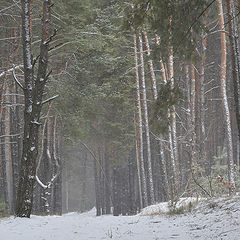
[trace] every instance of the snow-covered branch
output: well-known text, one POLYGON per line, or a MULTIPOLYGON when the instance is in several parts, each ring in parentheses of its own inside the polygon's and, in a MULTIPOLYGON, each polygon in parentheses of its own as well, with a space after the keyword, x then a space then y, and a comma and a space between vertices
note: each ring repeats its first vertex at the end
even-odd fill
POLYGON ((17 78, 15 72, 15 66, 13 65, 12 71, 13 77, 15 81, 18 85, 20 88, 24 90, 24 87, 23 86, 17 78))
POLYGON ((52 97, 43 101, 42 100, 42 104, 45 104, 51 101, 52 101, 58 97, 60 96, 58 95, 56 95, 52 97))
POLYGON ((21 65, 16 66, 7 70, 2 72, 1 74, 0 72, 0 77, 3 77, 7 74, 12 72, 16 69, 19 69, 23 67, 22 63, 21 65))

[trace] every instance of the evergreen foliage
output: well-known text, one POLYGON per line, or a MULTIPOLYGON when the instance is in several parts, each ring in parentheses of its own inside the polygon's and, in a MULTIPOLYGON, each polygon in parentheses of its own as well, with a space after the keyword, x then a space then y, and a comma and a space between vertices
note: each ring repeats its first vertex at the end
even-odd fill
POLYGON ((182 93, 178 85, 176 85, 172 87, 170 82, 166 83, 168 84, 161 85, 161 86, 158 92, 158 97, 152 108, 152 114, 151 123, 156 133, 166 133, 168 125, 170 124, 172 119, 168 115, 168 111, 172 109, 172 107, 177 105, 179 101, 179 100, 182 96, 182 93))
POLYGON ((180 57, 184 55, 187 59, 190 57, 196 46, 197 42, 197 37, 202 30, 206 30, 205 26, 202 24, 201 17, 208 5, 208 1, 188 0, 169 1, 161 0, 137 0, 132 2, 132 8, 126 8, 126 17, 125 28, 130 29, 139 30, 145 25, 151 29, 154 33, 158 34, 161 40, 161 44, 154 49, 154 53, 158 52, 158 56, 162 56, 165 60, 168 55, 168 49, 169 43, 173 48, 174 54, 176 54, 180 57))
POLYGON ((128 152, 134 137, 134 113, 133 115, 134 84, 132 74, 127 74, 126 71, 131 68, 131 56, 127 54, 128 39, 120 33, 121 21, 119 23, 119 3, 105 3, 94 5, 96 1, 88 1, 88 5, 83 5, 86 7, 92 5, 91 14, 87 14, 85 10, 75 11, 75 1, 61 2, 60 8, 64 11, 67 7, 68 16, 63 16, 63 21, 66 21, 68 25, 63 27, 62 32, 70 32, 74 42, 74 57, 68 70, 68 75, 65 74, 63 80, 60 84, 59 90, 61 97, 57 103, 57 108, 59 112, 64 117, 65 127, 65 131, 68 135, 70 142, 75 141, 80 137, 87 139, 91 138, 101 140, 105 136, 118 150, 114 153, 118 156, 113 156, 113 159, 124 158, 123 152, 128 152), (82 19, 77 25, 76 18, 82 19), (70 23, 72 18, 74 24, 70 23), (81 23, 88 23, 86 25, 81 23))

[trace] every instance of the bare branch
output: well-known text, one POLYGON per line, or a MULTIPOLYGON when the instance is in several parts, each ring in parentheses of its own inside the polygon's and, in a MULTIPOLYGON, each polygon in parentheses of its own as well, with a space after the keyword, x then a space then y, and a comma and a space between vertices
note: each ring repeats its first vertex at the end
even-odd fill
POLYGON ((47 45, 48 44, 49 44, 56 35, 57 33, 57 29, 54 29, 54 33, 50 36, 48 40, 43 43, 47 45))
POLYGON ((43 189, 47 189, 49 187, 43 183, 38 177, 39 176, 35 175, 35 178, 37 182, 43 189))
POLYGON ((24 90, 24 87, 23 86, 17 78, 15 72, 15 67, 13 64, 13 70, 12 71, 13 77, 16 82, 20 88, 24 90))
POLYGON ((50 72, 46 75, 45 80, 46 82, 47 80, 52 73, 52 70, 50 70, 50 72))
POLYGON ((20 136, 24 133, 20 133, 16 134, 6 135, 1 135, 0 138, 7 137, 13 137, 20 136))
POLYGON ((58 97, 60 96, 58 95, 56 95, 52 97, 43 101, 42 100, 42 104, 45 104, 51 101, 52 101, 58 97))
POLYGON ((15 69, 19 69, 23 67, 23 65, 19 65, 13 68, 11 68, 1 73, 0 72, 0 77, 3 77, 7 74, 11 72, 15 69))

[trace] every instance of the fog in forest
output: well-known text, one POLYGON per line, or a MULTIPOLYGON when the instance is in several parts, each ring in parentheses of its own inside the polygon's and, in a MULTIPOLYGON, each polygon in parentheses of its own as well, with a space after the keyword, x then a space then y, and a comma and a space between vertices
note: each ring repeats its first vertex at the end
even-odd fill
POLYGON ((12 240, 43 239, 47 240, 106 239, 136 240, 179 239, 227 239, 238 240, 240 235, 240 146, 240 52, 239 48, 240 0, 180 0, 176 1, 156 0, 0 0, 0 7, 0 238, 12 240))

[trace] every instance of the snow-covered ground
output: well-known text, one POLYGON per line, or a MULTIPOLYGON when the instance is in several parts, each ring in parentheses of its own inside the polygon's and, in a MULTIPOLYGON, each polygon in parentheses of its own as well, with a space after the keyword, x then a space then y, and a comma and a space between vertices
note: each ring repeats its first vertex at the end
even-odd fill
POLYGON ((151 216, 144 216, 140 214, 135 216, 119 216, 121 217, 107 216, 95 217, 95 210, 81 214, 77 213, 71 213, 60 216, 32 216, 31 219, 23 219, 11 217, 0 220, 0 240, 89 240, 94 239, 98 240, 105 239, 138 240, 169 240, 174 239, 191 240, 195 239, 206 240, 215 239, 236 240, 240 240, 240 197, 236 197, 232 199, 217 199, 205 202, 201 202, 192 212, 180 215, 169 216, 164 214, 156 215, 156 211, 164 207, 160 204, 158 208, 156 206, 151 208, 157 210, 151 212, 151 216))

